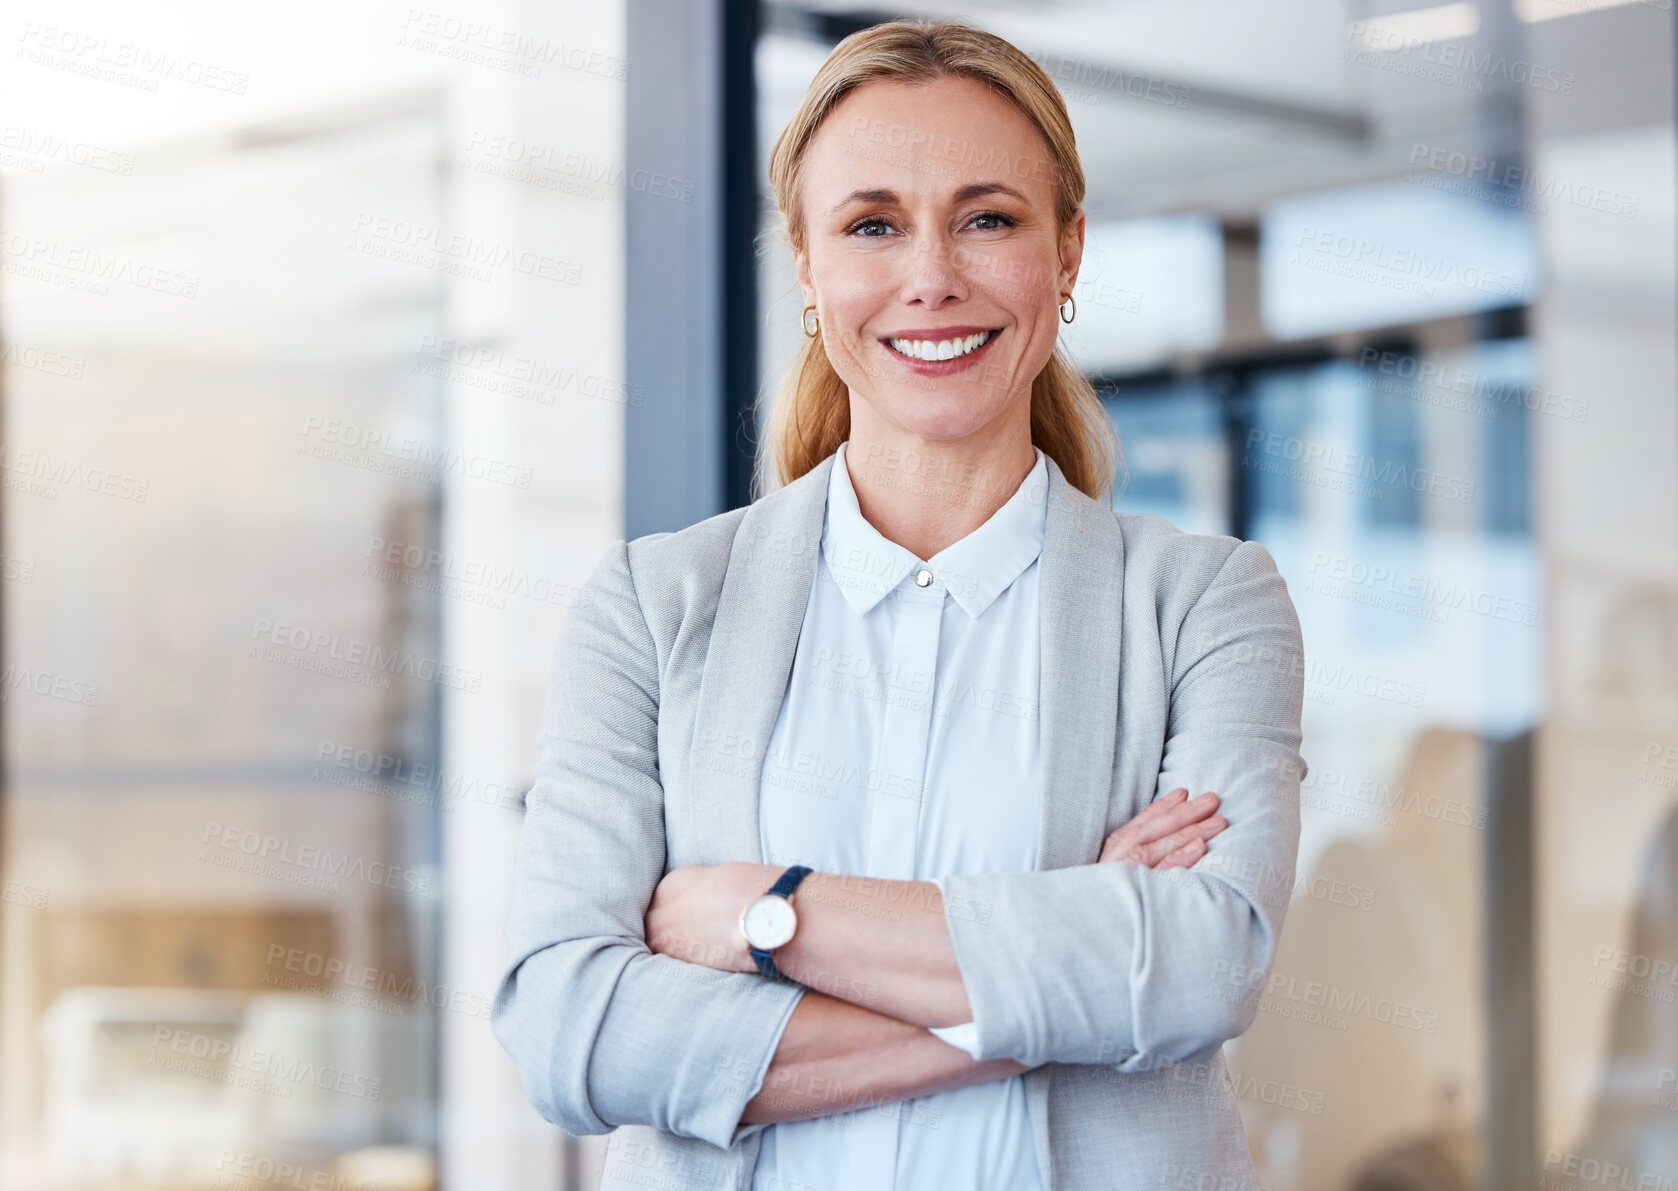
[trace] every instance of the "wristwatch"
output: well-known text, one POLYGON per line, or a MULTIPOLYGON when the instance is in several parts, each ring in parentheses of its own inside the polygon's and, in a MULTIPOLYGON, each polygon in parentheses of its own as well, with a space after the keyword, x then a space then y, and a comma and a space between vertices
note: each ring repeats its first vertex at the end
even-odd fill
POLYGON ((798 923, 797 914, 791 899, 800 882, 813 870, 807 866, 795 864, 786 869, 769 890, 749 903, 740 915, 740 928, 752 957, 762 975, 770 979, 785 979, 774 964, 772 951, 793 939, 798 923))

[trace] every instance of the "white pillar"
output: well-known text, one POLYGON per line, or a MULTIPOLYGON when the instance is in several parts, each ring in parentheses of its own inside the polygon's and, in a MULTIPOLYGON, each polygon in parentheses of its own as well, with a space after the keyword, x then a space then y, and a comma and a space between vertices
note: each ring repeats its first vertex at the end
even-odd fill
MULTIPOLYGON (((486 52, 482 70, 461 66, 451 89, 448 228, 525 264, 494 268, 491 282, 451 277, 449 322, 458 341, 440 361, 448 388, 447 442, 468 457, 530 469, 528 486, 481 481, 451 470, 444 498, 442 551, 461 577, 461 595, 444 596, 444 657, 483 676, 480 691, 449 689, 443 715, 443 759, 449 779, 521 790, 528 788, 552 652, 573 591, 610 541, 622 535, 623 447, 622 361, 624 13, 622 0, 549 6, 527 0, 509 0, 481 18, 495 27, 490 43, 521 47, 511 52, 486 52), (494 68, 515 64, 538 75, 494 68)), ((513 1065, 482 1016, 445 1011, 441 1013, 442 1181, 448 1191, 550 1191, 561 1187, 563 1135, 528 1106, 513 1065)), ((523 814, 469 796, 441 817, 446 896, 441 980, 451 990, 488 998, 505 958, 510 869, 523 814)))

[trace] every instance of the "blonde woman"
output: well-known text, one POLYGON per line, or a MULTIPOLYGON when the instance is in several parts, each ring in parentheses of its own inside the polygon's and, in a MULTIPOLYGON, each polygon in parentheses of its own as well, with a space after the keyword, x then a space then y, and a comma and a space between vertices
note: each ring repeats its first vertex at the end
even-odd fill
POLYGON ((775 148, 769 171, 803 290, 805 345, 778 397, 769 444, 780 486, 751 504, 680 531, 614 543, 592 572, 555 655, 538 764, 515 870, 510 959, 492 1021, 541 1114, 576 1135, 613 1131, 601 1185, 833 1191, 1081 1191, 1094 1188, 1251 1187, 1254 1174, 1219 1046, 1253 1021, 1291 893, 1298 835, 1302 642, 1286 587, 1264 547, 1111 509, 1116 443, 1095 394, 1056 347, 1082 258, 1084 181, 1064 103, 1043 71, 1007 41, 955 22, 891 22, 856 33, 834 49, 775 148))

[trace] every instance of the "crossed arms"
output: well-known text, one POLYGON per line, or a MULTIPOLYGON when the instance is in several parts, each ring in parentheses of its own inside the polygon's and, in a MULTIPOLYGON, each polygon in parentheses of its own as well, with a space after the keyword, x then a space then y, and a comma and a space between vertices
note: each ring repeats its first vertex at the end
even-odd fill
POLYGON ((749 877, 754 884, 769 866, 710 866, 709 891, 654 904, 664 876, 663 792, 657 773, 657 656, 630 579, 627 546, 619 542, 596 566, 555 654, 533 788, 514 873, 511 956, 491 1011, 495 1033, 517 1062, 527 1095, 545 1118, 578 1135, 636 1122, 724 1148, 773 1121, 817 1116, 1003 1077, 1049 1062, 1097 1063, 1132 1072, 1201 1056, 1246 1029, 1258 1009, 1245 975, 1268 971, 1291 889, 1298 830, 1300 643, 1297 618, 1269 554, 1251 542, 1237 545, 1175 632, 1166 741, 1155 803, 1108 840, 1098 862, 1047 871, 946 877, 938 882, 872 882, 835 897, 846 877, 813 873, 798 893, 801 929, 777 962, 797 983, 774 983, 735 966, 744 956, 701 947, 699 964, 649 945, 692 956, 693 932, 733 926, 690 911, 749 877), (928 1030, 972 1020, 978 1038, 971 1056, 928 1030), (1174 795, 1191 784, 1219 791, 1224 817, 1174 795), (919 909, 891 921, 854 900, 864 895, 919 909))

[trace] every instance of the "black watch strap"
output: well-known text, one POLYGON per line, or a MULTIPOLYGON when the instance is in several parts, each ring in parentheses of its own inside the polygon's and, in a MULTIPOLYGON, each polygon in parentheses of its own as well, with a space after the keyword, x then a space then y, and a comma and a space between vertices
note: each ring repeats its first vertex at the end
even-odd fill
MULTIPOLYGON (((787 868, 767 892, 768 895, 775 895, 790 899, 800 883, 813 869, 808 866, 794 864, 787 868)), ((779 980, 784 978, 774 964, 772 951, 749 948, 751 955, 755 962, 760 973, 766 978, 779 980)))

